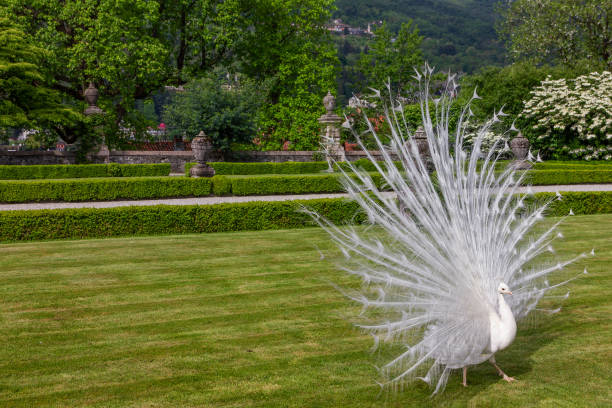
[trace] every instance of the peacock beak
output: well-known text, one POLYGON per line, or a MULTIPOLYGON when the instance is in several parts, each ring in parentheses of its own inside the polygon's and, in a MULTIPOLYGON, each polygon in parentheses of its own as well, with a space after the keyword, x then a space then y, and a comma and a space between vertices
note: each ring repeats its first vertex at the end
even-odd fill
POLYGON ((510 295, 512 295, 512 292, 510 291, 505 292, 510 295))

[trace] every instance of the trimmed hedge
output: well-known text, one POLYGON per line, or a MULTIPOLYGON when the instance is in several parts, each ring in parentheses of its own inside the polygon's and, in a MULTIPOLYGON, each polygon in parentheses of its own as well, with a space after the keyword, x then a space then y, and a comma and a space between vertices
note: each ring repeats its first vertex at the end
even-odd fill
POLYGON ((551 203, 549 208, 546 213, 547 216, 567 216, 571 209, 575 215, 604 214, 612 213, 612 191, 595 191, 591 192, 561 192, 562 196, 562 200, 556 200, 556 193, 537 193, 530 197, 528 201, 541 205, 550 200, 555 199, 551 203))
POLYGON ((0 179, 5 180, 48 179, 82 178, 105 177, 134 177, 157 176, 169 176, 171 169, 170 163, 148 164, 123 164, 111 163, 109 164, 60 165, 0 165, 0 179))
MULTIPOLYGON (((122 207, 98 209, 75 209, 20 211, 8 211, 0 212, 0 241, 16 241, 75 238, 99 238, 119 236, 165 234, 219 232, 226 231, 261 230, 297 228, 314 225, 309 216, 298 211, 303 204, 336 224, 365 222, 365 215, 360 212, 357 204, 344 199, 320 199, 318 200, 270 202, 253 202, 233 204, 221 204, 205 206, 168 206, 122 207)), ((571 208, 575 214, 612 213, 612 192, 565 192, 563 201, 554 200, 555 193, 539 193, 530 198, 531 202, 542 203, 553 199, 547 215, 552 216, 566 216, 571 208)))
MULTIPOLYGON (((327 174, 301 175, 273 175, 248 177, 236 176, 226 177, 231 185, 231 194, 240 196, 251 195, 282 194, 321 193, 333 193, 345 191, 340 181, 344 176, 340 173, 325 173, 327 174)), ((369 173, 375 184, 380 187, 382 182, 382 177, 377 173, 369 173)))
POLYGON ((108 178, 49 180, 22 180, 0 181, 0 202, 13 203, 49 201, 93 201, 127 199, 148 199, 174 197, 199 196, 206 196, 211 194, 211 179, 204 178, 162 177, 133 177, 129 178, 108 178))
POLYGON ((582 161, 562 161, 554 160, 548 161, 538 162, 540 163, 535 163, 534 167, 538 169, 554 168, 558 168, 579 167, 608 167, 612 167, 612 160, 582 161))
POLYGON ((301 204, 305 205, 338 224, 348 221, 363 222, 365 215, 352 216, 359 211, 357 204, 343 199, 323 199, 321 200, 270 202, 253 202, 233 204, 221 204, 205 206, 172 206, 124 207, 97 209, 74 209, 22 211, 10 211, 0 212, 0 241, 14 241, 75 238, 95 238, 134 235, 192 233, 295 228, 315 225, 307 214, 298 212, 301 204))
POLYGON ((562 162, 558 161, 556 162, 547 162, 537 163, 533 166, 535 170, 612 170, 612 162, 598 162, 595 164, 592 162, 583 163, 569 162, 562 162))
MULTIPOLYGON (((292 174, 300 174, 319 173, 326 170, 330 167, 325 160, 320 162, 270 162, 252 163, 218 162, 211 162, 206 164, 212 167, 217 175, 249 175, 292 174)), ((360 159, 352 163, 358 167, 371 172, 376 170, 373 164, 367 159, 360 159)), ((189 177, 189 170, 197 163, 185 163, 185 174, 189 177)), ((345 169, 349 168, 346 163, 337 163, 334 168, 341 167, 345 169)))
POLYGON ((566 170, 561 169, 555 170, 532 170, 528 171, 525 183, 535 185, 553 185, 576 184, 597 184, 612 183, 612 168, 610 169, 596 169, 580 170, 576 169, 566 170))
MULTIPOLYGON (((344 191, 341 180, 344 176, 340 173, 320 173, 316 174, 232 176, 217 175, 211 178, 159 177, 105 178, 53 180, 22 180, 0 181, 0 202, 18 203, 23 202, 56 201, 92 201, 126 199, 142 199, 216 195, 214 196, 233 195, 240 196, 286 194, 335 193, 344 191)), ((578 170, 574 171, 548 170, 530 170, 525 182, 535 185, 552 185, 586 183, 612 183, 612 170, 578 170)), ((382 177, 377 173, 369 173, 379 189, 383 182, 382 177)))

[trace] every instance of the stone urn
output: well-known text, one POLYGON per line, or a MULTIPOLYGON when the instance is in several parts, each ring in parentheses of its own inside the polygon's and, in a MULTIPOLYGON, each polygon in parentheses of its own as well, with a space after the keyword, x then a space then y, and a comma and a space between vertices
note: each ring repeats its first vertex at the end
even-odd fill
POLYGON ((93 82, 90 82, 88 87, 83 93, 84 98, 88 105, 84 112, 86 116, 87 115, 102 114, 103 110, 96 106, 97 101, 99 96, 99 90, 94 86, 93 82))
POLYGON ((323 99, 323 103, 328 115, 333 114, 334 108, 335 110, 336 104, 335 98, 332 94, 329 90, 327 94, 323 99))
POLYGON ((215 173, 214 169, 206 164, 206 161, 213 149, 212 143, 208 136, 207 137, 203 131, 201 131, 196 138, 193 139, 191 143, 192 150, 197 164, 190 169, 190 177, 212 177, 215 173))
POLYGON ((529 152, 530 144, 529 140, 523 136, 520 131, 517 136, 510 141, 510 147, 515 157, 515 160, 512 165, 518 169, 528 169, 532 167, 531 163, 526 160, 529 152))

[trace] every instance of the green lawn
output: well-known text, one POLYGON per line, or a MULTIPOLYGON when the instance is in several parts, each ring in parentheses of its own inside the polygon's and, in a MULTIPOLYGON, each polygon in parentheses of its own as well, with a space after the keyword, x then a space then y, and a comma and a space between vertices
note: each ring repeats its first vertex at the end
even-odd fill
POLYGON ((504 370, 520 381, 507 385, 487 363, 469 370, 468 389, 461 388, 459 372, 451 376, 445 394, 430 399, 430 390, 420 382, 408 386, 399 394, 379 393, 375 365, 381 360, 368 352, 372 339, 353 328, 349 319, 359 312, 328 283, 353 284, 327 260, 321 261, 318 249, 331 249, 323 231, 314 228, 293 230, 73 241, 63 241, 0 245, 2 264, 0 278, 0 406, 7 407, 391 407, 432 406, 457 407, 609 407, 612 403, 612 302, 612 215, 569 217, 563 227, 566 238, 556 244, 559 254, 569 256, 596 247, 597 255, 563 272, 564 277, 580 273, 586 264, 591 273, 568 285, 572 293, 559 314, 539 316, 534 322, 520 326, 516 341, 496 358, 504 370))

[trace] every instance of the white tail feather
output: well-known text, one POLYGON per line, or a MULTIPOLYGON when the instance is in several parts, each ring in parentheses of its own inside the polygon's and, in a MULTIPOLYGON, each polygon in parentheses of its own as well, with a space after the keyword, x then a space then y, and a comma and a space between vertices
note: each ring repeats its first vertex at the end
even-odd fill
MULTIPOLYGON (((422 120, 430 152, 429 164, 420 156, 417 145, 408 132, 402 109, 385 109, 390 130, 390 144, 385 146, 368 121, 369 132, 381 152, 383 163, 377 162, 362 142, 360 135, 354 132, 355 137, 389 189, 397 194, 396 200, 376 187, 369 174, 349 164, 353 177, 344 172, 343 183, 351 198, 357 202, 375 229, 367 231, 351 228, 341 228, 320 217, 314 219, 328 231, 347 259, 341 269, 362 278, 365 287, 361 296, 350 295, 351 299, 362 304, 365 310, 376 310, 375 322, 359 326, 373 335, 377 347, 379 336, 388 341, 403 341, 408 349, 382 367, 381 371, 389 377, 387 384, 400 385, 404 381, 419 378, 435 387, 434 394, 443 390, 451 370, 482 362, 489 358, 490 314, 498 312, 497 288, 501 281, 506 282, 515 293, 507 300, 517 320, 528 315, 547 291, 560 285, 549 285, 545 280, 548 275, 576 260, 537 266, 533 259, 550 249, 558 224, 537 236, 531 235, 533 226, 541 219, 549 203, 540 207, 526 206, 524 196, 517 196, 518 188, 526 175, 517 175, 512 167, 499 172, 494 169, 499 155, 494 148, 485 152, 482 146, 484 135, 495 120, 485 124, 473 141, 471 151, 465 152, 462 121, 472 115, 469 105, 463 110, 456 132, 450 133, 449 122, 452 97, 448 92, 433 100, 429 93, 429 79, 433 71, 428 66, 415 76, 420 82, 422 120), (435 169, 435 182, 428 170, 429 165, 435 169), (437 113, 434 121, 430 115, 432 108, 437 113)), ((393 107, 399 103, 391 98, 386 105, 393 107)), ((472 100, 480 98, 475 90, 472 100)), ((380 92, 372 89, 379 98, 380 92)))

